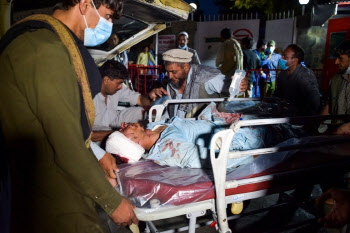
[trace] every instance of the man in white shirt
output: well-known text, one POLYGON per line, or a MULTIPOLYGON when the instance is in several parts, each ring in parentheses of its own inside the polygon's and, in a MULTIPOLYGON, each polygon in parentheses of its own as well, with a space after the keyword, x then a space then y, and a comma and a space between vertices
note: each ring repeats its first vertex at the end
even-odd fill
POLYGON ((158 96, 167 95, 167 92, 162 88, 153 89, 148 95, 143 95, 130 89, 124 84, 124 80, 129 77, 129 72, 123 64, 114 60, 109 60, 99 68, 101 74, 102 80, 101 92, 94 97, 95 113, 95 117, 92 137, 92 141, 101 141, 115 129, 120 127, 122 122, 135 123, 144 119, 144 107, 150 105, 151 100, 155 100, 158 96), (118 106, 119 102, 128 102, 132 106, 124 109, 118 106))

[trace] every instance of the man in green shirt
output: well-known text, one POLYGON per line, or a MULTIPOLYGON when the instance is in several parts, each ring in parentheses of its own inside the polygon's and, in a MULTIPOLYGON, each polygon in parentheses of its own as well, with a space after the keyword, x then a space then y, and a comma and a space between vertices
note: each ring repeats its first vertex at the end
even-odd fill
POLYGON ((330 98, 329 102, 323 110, 321 114, 326 115, 332 114, 330 115, 343 114, 350 114, 350 54, 350 40, 345 40, 336 48, 336 52, 337 56, 335 61, 335 65, 337 65, 339 69, 339 73, 332 77, 330 81, 330 98))
POLYGON ((99 219, 95 210, 95 205, 99 205, 115 223, 124 225, 138 222, 131 203, 119 195, 107 180, 89 146, 94 113, 92 97, 99 92, 101 79, 98 70, 84 45, 91 46, 103 43, 99 38, 103 34, 105 38, 114 16, 120 17, 123 6, 122 0, 65 0, 57 5, 52 16, 34 15, 11 28, 0 42, 0 127, 6 143, 10 165, 12 186, 11 232, 103 232, 99 219))

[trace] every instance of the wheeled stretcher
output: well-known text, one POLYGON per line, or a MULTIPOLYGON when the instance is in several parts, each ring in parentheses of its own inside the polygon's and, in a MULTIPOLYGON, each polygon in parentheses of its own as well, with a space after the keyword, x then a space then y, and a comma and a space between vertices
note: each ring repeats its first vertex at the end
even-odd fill
MULTIPOLYGON (((169 218, 182 215, 186 215, 189 219, 189 225, 188 232, 195 232, 196 218, 205 214, 207 210, 211 210, 219 232, 231 232, 228 226, 226 211, 228 204, 260 197, 273 193, 289 190, 301 183, 306 184, 316 184, 331 180, 334 177, 338 177, 350 170, 350 160, 348 156, 350 149, 350 136, 322 136, 302 138, 285 145, 281 144, 275 147, 243 151, 229 152, 230 144, 235 134, 241 127, 299 122, 303 119, 291 118, 277 118, 273 119, 241 120, 231 125, 230 128, 216 133, 211 140, 210 157, 212 165, 212 170, 179 168, 175 167, 163 167, 146 160, 131 164, 120 166, 121 171, 119 175, 120 192, 132 200, 137 207, 135 211, 139 220, 148 222, 148 226, 152 232, 157 232, 151 221, 169 218), (250 164, 244 165, 229 173, 226 168, 227 160, 251 155, 260 155, 250 164)), ((317 117, 311 117, 306 120, 317 120, 317 117)))

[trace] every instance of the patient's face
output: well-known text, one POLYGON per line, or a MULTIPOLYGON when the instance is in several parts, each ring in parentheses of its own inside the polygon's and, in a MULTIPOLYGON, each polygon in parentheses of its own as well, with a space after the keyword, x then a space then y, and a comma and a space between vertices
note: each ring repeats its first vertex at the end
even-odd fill
POLYGON ((145 129, 138 123, 132 123, 126 124, 128 123, 123 122, 119 131, 125 135, 128 138, 134 142, 138 143, 139 144, 143 147, 144 147, 145 140, 147 139, 147 134, 146 136, 145 129))

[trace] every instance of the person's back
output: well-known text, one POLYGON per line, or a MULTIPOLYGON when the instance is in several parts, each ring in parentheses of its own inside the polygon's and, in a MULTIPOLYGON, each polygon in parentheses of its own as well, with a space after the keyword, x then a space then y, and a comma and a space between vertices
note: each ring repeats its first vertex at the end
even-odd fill
POLYGON ((224 55, 224 59, 221 67, 220 68, 221 72, 226 75, 226 76, 231 77, 237 69, 241 69, 241 49, 240 49, 238 41, 232 38, 231 38, 223 42, 224 55))
MULTIPOLYGON (((246 72, 252 69, 256 69, 259 64, 259 60, 256 54, 250 49, 243 49, 243 53, 244 57, 243 62, 243 68, 246 72)), ((248 81, 251 82, 253 81, 254 76, 254 72, 250 72, 248 76, 248 81)))
POLYGON ((253 93, 252 94, 253 85, 253 81, 255 78, 255 72, 250 71, 248 70, 255 69, 260 66, 260 62, 258 57, 254 51, 252 51, 252 47, 254 43, 254 39, 250 37, 246 37, 242 39, 241 43, 243 55, 243 68, 246 72, 250 72, 248 74, 248 93, 249 97, 252 97, 253 93))
POLYGON ((232 38, 232 34, 230 29, 226 28, 221 31, 221 37, 222 43, 219 49, 216 60, 216 65, 221 72, 226 76, 229 77, 233 76, 235 72, 237 69, 239 70, 243 69, 243 56, 241 47, 238 41, 232 38))

